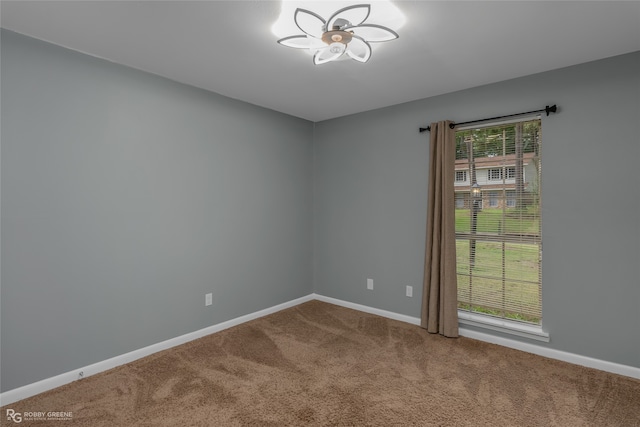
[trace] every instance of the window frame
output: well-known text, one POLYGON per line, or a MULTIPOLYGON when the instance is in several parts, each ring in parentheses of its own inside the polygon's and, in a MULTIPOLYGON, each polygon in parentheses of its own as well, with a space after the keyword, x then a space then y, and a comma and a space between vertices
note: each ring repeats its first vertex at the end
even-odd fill
MULTIPOLYGON (((523 322, 458 308, 459 324, 493 330, 507 334, 515 335, 539 341, 550 342, 549 333, 543 330, 543 320, 541 311, 539 323, 523 322)), ((502 121, 485 122, 480 126, 472 124, 457 128, 456 132, 465 130, 499 126, 514 123, 540 120, 540 133, 542 128, 542 115, 535 114, 502 121)), ((503 166, 499 168, 487 168, 487 182, 501 181, 505 183, 506 179, 515 180, 515 166, 503 166), (490 169, 499 169, 500 179, 491 179, 490 169), (513 176, 509 177, 512 172, 513 176)), ((514 193, 505 187, 501 191, 504 197, 504 208, 510 207, 509 198, 514 193)), ((540 217, 539 242, 539 262, 542 263, 542 226, 540 217)), ((538 174, 538 203, 542 204, 541 185, 542 177, 539 169, 538 174)), ((542 288, 541 274, 539 281, 540 290, 542 288)), ((523 180, 526 169, 522 168, 523 180)), ((484 197, 479 206, 483 205, 484 197)), ((540 263, 539 273, 542 267, 540 263)), ((543 214, 540 209, 539 215, 543 214)), ((540 296, 540 305, 542 301, 540 296)))

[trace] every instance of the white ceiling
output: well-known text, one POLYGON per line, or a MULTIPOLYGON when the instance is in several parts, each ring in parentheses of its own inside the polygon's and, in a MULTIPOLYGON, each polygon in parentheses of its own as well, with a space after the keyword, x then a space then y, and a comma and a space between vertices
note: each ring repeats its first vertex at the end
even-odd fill
POLYGON ((313 66, 310 54, 278 45, 270 28, 280 13, 280 2, 274 1, 3 1, 0 5, 1 27, 23 34, 254 104, 313 121, 324 120, 544 71, 640 50, 640 2, 592 1, 469 1, 395 1, 406 17, 406 24, 398 30, 400 39, 375 45, 371 59, 365 65, 351 60, 313 66))

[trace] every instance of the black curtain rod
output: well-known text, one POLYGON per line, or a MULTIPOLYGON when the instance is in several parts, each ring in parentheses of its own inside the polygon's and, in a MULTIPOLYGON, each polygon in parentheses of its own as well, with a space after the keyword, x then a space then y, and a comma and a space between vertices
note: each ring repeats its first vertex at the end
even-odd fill
MULTIPOLYGON (((464 122, 458 123, 452 123, 448 126, 452 129, 457 126, 468 124, 500 119, 518 116, 536 113, 545 112, 548 117, 550 113, 554 113, 557 111, 557 107, 555 104, 551 106, 547 106, 543 109, 526 112, 507 115, 499 116, 495 117, 464 122)), ((426 131, 430 131, 430 125, 425 128, 419 128, 420 134, 426 131)))

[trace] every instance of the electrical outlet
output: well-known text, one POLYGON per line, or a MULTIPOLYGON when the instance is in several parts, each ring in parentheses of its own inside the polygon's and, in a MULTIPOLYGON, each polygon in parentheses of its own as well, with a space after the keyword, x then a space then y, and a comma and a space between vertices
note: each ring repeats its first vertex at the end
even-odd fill
POLYGON ((411 286, 406 286, 406 296, 408 297, 412 297, 413 295, 413 287, 411 286))
POLYGON ((373 279, 367 279, 367 289, 369 290, 373 290, 374 286, 373 281, 373 279))
POLYGON ((208 306, 212 305, 212 293, 207 293, 205 296, 205 305, 208 306))

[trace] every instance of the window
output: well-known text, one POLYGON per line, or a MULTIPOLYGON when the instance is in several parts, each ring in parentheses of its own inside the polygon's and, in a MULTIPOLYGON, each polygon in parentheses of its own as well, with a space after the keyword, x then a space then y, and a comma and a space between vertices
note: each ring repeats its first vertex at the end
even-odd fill
POLYGON ((541 164, 540 158, 541 142, 541 122, 539 118, 500 124, 495 123, 478 128, 462 128, 456 132, 456 165, 465 164, 470 182, 479 184, 484 198, 472 199, 461 208, 456 209, 456 233, 458 300, 458 307, 464 315, 486 319, 488 323, 499 320, 511 320, 520 325, 541 325, 541 233, 540 196, 541 164), (482 169, 486 171, 487 181, 479 180, 482 169))
MULTIPOLYGON (((501 181, 503 178, 503 168, 492 168, 487 170, 487 179, 490 181, 501 181)), ((504 179, 515 179, 516 173, 516 167, 505 167, 504 170, 504 179)), ((459 171, 455 172, 458 173, 459 171)))
POLYGON ((465 182, 467 179, 467 171, 465 170, 461 171, 456 171, 455 180, 457 182, 465 182))
POLYGON ((498 192, 492 191, 493 192, 489 192, 489 206, 490 208, 494 208, 499 206, 498 200, 499 194, 498 192))
POLYGON ((488 180, 491 181, 498 181, 502 180, 502 168, 493 168, 488 170, 488 180))

